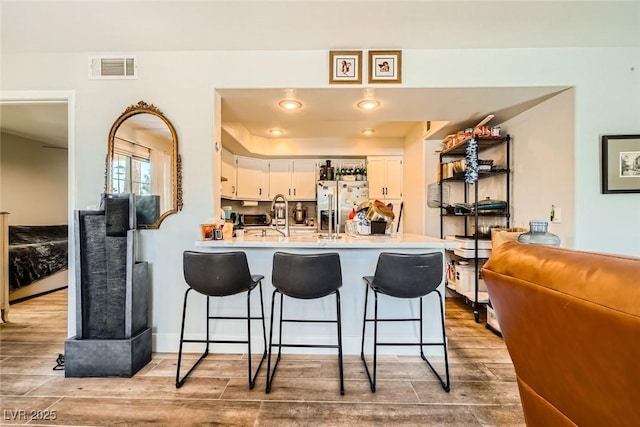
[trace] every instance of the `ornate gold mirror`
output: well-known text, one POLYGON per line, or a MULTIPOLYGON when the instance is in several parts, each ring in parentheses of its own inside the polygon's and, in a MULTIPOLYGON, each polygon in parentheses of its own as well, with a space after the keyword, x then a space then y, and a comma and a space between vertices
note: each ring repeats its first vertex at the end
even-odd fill
POLYGON ((116 119, 109 133, 106 169, 106 193, 115 194, 136 193, 137 228, 148 229, 157 229, 165 217, 182 209, 181 168, 176 131, 171 123, 156 106, 142 101, 130 106, 116 119))

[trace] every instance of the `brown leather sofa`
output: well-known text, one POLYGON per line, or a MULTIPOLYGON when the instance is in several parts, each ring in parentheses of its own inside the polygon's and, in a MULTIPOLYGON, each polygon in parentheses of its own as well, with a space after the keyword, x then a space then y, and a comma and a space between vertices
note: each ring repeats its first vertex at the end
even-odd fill
POLYGON ((640 426, 640 258, 582 252, 566 249, 509 242, 495 249, 482 272, 507 347, 515 368, 525 419, 528 426, 640 426))

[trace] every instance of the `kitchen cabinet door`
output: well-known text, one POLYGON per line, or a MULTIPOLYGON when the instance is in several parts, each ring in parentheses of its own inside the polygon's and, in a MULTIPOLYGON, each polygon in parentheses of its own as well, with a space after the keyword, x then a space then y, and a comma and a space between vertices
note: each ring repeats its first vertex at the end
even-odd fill
POLYGON ((293 193, 292 184, 293 166, 293 161, 289 160, 271 160, 269 163, 269 196, 272 200, 276 194, 282 194, 290 199, 293 193))
POLYGON ((402 199, 403 173, 403 156, 373 156, 367 158, 367 179, 369 183, 370 198, 385 199, 402 199))
POLYGON ((376 158, 370 157, 367 161, 367 179, 369 183, 369 197, 372 199, 385 199, 384 191, 386 181, 385 176, 385 160, 382 158, 376 158))
POLYGON ((236 169, 235 158, 233 154, 227 150, 222 149, 221 154, 221 194, 223 198, 232 199, 236 198, 236 169))
POLYGON ((236 157, 237 173, 237 185, 236 198, 250 200, 269 200, 268 175, 268 162, 264 160, 246 157, 236 157))
POLYGON ((403 184, 403 161, 402 157, 386 158, 385 171, 386 184, 385 187, 385 198, 390 199, 398 199, 402 198, 403 184))
POLYGON ((317 164, 315 160, 294 160, 292 179, 293 190, 291 196, 293 200, 311 201, 316 199, 316 185, 318 177, 317 174, 317 164))
POLYGON ((269 195, 271 199, 278 194, 283 194, 290 200, 305 200, 303 201, 315 200, 316 195, 315 190, 316 180, 316 160, 271 160, 269 163, 269 195))

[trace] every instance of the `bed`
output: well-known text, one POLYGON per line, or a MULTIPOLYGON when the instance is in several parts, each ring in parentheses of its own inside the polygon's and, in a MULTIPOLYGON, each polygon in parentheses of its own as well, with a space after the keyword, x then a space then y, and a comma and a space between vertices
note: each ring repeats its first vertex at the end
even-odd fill
MULTIPOLYGON (((31 297, 67 286, 68 252, 68 225, 11 226, 4 226, 5 238, 8 244, 7 263, 7 275, 4 286, 8 288, 8 301, 15 301, 31 297)), ((4 302, 5 317, 8 310, 8 302, 4 302)), ((3 294, 6 294, 7 290, 3 288, 3 294)))

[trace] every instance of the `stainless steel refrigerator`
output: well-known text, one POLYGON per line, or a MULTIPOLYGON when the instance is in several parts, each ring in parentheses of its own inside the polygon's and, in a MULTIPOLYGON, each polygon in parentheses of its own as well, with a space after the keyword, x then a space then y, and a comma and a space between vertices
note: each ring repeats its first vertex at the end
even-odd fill
POLYGON ((341 232, 345 232, 345 222, 349 217, 350 212, 362 203, 369 201, 369 189, 367 181, 318 181, 317 196, 317 209, 318 227, 320 231, 324 230, 328 230, 330 209, 329 204, 329 194, 333 195, 332 217, 337 225, 334 230, 341 232))

